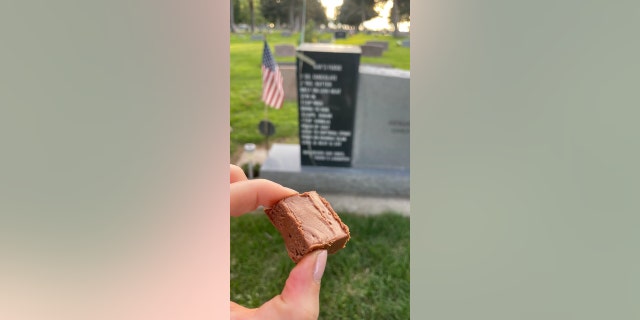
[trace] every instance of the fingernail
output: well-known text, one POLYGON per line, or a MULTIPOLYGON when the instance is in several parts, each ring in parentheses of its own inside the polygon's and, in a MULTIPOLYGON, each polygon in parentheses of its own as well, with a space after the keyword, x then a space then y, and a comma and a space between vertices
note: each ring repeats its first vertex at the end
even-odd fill
POLYGON ((313 277, 316 282, 320 283, 325 269, 327 258, 327 252, 326 250, 322 250, 318 253, 317 257, 314 272, 313 277))

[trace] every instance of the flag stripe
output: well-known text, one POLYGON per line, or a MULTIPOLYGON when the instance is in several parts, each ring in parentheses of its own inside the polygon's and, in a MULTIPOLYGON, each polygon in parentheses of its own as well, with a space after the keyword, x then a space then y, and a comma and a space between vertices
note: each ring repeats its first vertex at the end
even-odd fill
POLYGON ((262 67, 262 82, 263 90, 261 99, 269 106, 277 109, 281 108, 284 99, 283 78, 276 62, 272 55, 266 40, 264 44, 262 67))

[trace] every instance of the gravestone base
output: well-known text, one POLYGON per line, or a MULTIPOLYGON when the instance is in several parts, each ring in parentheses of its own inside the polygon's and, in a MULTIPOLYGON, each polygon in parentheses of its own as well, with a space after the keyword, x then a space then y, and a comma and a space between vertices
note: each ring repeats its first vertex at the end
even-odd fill
POLYGON ((345 194, 363 196, 409 198, 410 190, 410 169, 359 168, 321 167, 301 166, 300 155, 300 144, 273 144, 265 161, 261 166, 260 177, 271 180, 301 192, 313 190, 323 193, 345 194))

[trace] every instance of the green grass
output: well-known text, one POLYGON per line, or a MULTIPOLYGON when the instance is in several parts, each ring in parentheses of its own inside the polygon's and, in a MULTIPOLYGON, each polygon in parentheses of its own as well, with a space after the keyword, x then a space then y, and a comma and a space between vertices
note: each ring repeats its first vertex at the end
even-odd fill
MULTIPOLYGON (((369 216, 344 213, 340 213, 341 218, 350 228, 352 238, 344 249, 334 255, 329 255, 322 283, 320 302, 320 319, 409 319, 409 218, 393 213, 369 216)), ((247 307, 257 307, 281 292, 287 277, 294 264, 287 255, 282 238, 264 214, 246 214, 231 220, 231 299, 247 307)))
MULTIPOLYGON (((264 137, 259 133, 258 124, 265 116, 265 108, 260 99, 261 93, 261 62, 263 45, 261 41, 252 41, 249 34, 232 34, 230 40, 230 123, 233 130, 231 134, 231 148, 230 152, 232 156, 240 149, 244 143, 264 143, 264 137)), ((363 44, 369 40, 383 40, 389 42, 389 50, 384 53, 382 57, 361 57, 361 63, 390 65, 396 68, 408 70, 410 65, 409 49, 396 45, 397 39, 390 36, 358 34, 347 38, 336 40, 336 44, 349 44, 356 45, 363 44)), ((275 124, 276 134, 270 138, 270 142, 277 141, 293 143, 298 141, 298 121, 297 103, 285 101, 283 107, 278 110, 268 108, 268 119, 275 124)), ((269 45, 273 48, 277 44, 290 44, 297 45, 300 35, 294 34, 290 37, 283 37, 278 33, 266 34, 269 45)), ((293 57, 283 58, 275 57, 279 63, 295 61, 293 57)))

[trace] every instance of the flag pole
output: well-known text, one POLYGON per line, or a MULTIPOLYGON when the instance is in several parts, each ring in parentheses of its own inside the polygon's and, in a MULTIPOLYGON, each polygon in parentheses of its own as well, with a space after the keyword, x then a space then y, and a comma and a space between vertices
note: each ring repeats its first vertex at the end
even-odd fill
MULTIPOLYGON (((265 126, 267 126, 267 129, 265 130, 268 130, 268 106, 266 102, 264 101, 263 100, 264 108, 264 114, 265 126)), ((268 134, 265 134, 265 144, 266 142, 265 150, 269 151, 269 138, 268 134)), ((264 35, 264 45, 268 47, 268 43, 266 33, 264 35)))
MULTIPOLYGON (((265 124, 267 127, 265 130, 268 134, 268 105, 265 103, 263 103, 265 107, 264 110, 265 110, 264 113, 265 124)), ((268 152, 269 148, 269 135, 267 134, 265 134, 266 147, 265 148, 268 152)))

